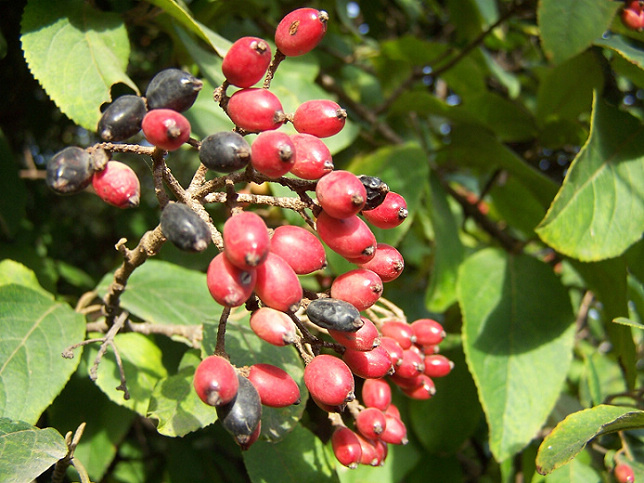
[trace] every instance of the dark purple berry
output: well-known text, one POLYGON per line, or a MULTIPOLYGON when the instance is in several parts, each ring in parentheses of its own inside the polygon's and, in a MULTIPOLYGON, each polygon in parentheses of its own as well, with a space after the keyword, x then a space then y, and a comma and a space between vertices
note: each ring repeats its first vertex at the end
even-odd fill
POLYGON ((379 178, 374 176, 360 175, 358 177, 365 188, 366 192, 366 203, 363 209, 361 210, 366 211, 376 208, 378 206, 384 201, 389 189, 388 185, 379 178))
POLYGON ((217 172, 226 173, 230 173, 243 168, 250 162, 251 156, 251 148, 247 141, 238 133, 231 131, 223 131, 211 135, 205 138, 201 143, 199 151, 199 157, 202 163, 209 169, 217 172))
POLYGON ((310 321, 314 324, 323 328, 346 332, 353 332, 358 330, 364 323, 359 312, 354 306, 347 302, 331 298, 320 298, 310 302, 306 309, 306 313, 310 321))
POLYGON ((235 399, 231 402, 225 405, 217 407, 217 415, 223 426, 233 437, 238 445, 242 446, 246 446, 253 436, 260 422, 262 413, 261 401, 258 392, 251 382, 245 377, 238 375, 239 385, 235 399))
POLYGON ((208 225, 191 209, 187 205, 170 201, 166 206, 161 213, 160 222, 163 234, 176 246, 181 250, 197 252, 202 251, 206 249, 211 239, 211 234, 208 225))
POLYGON ((52 190, 58 194, 73 194, 81 191, 91 184, 94 171, 91 158, 87 151, 78 147, 67 147, 52 157, 47 164, 46 183, 52 190))
POLYGON ((141 129, 142 122, 147 112, 145 102, 141 97, 134 95, 124 95, 113 101, 103 113, 97 127, 98 134, 103 140, 111 142, 116 142, 124 140, 138 133, 141 129))
POLYGON ((161 108, 170 109, 180 112, 187 110, 193 105, 199 92, 203 86, 203 82, 190 74, 179 69, 173 68, 169 68, 161 71, 154 76, 147 87, 146 94, 147 103, 149 109, 157 109, 161 108))

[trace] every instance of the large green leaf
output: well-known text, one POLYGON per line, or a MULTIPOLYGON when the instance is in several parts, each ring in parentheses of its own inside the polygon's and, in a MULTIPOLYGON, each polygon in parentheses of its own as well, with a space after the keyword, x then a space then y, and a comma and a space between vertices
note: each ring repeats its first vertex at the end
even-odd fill
POLYGON ((496 459, 502 461, 519 451, 532 439, 544 423, 556 402, 572 358, 574 319, 566 290, 548 265, 526 255, 513 256, 496 249, 485 249, 468 258, 460 268, 458 290, 463 316, 463 343, 468 365, 478 389, 479 397, 488 420, 490 448, 496 459))
POLYGON ((94 132, 101 114, 100 105, 110 100, 110 87, 117 83, 124 83, 138 93, 138 88, 125 72, 128 62, 130 46, 125 25, 119 15, 94 9, 91 3, 80 0, 69 0, 65 2, 51 2, 47 0, 30 0, 25 8, 22 21, 22 47, 30 70, 62 112, 78 124, 94 132))
POLYGON ((22 420, 35 425, 42 413, 62 389, 77 366, 79 359, 65 359, 60 355, 67 347, 83 339, 85 323, 82 316, 74 311, 66 304, 57 302, 39 292, 20 285, 0 285, 0 324, 2 331, 0 338, 0 413, 5 417, 22 420))
MULTIPOLYGON (((133 314, 148 322, 163 324, 188 325, 199 324, 208 319, 213 320, 219 317, 222 309, 213 299, 208 290, 204 273, 191 270, 166 262, 155 260, 149 260, 137 268, 128 281, 125 292, 121 296, 121 306, 133 314)), ((105 295, 113 278, 113 274, 107 274, 95 289, 101 297, 105 295)))
POLYGON ((644 224, 644 145, 640 141, 644 128, 638 119, 597 99, 594 106, 590 137, 572 164, 561 188, 543 220, 536 230, 543 241, 560 252, 583 261, 595 261, 618 256, 642 237, 642 228, 644 224))
POLYGON ((299 425, 279 443, 270 443, 258 440, 248 451, 243 452, 244 462, 252 483, 311 483, 340 482, 334 470, 333 457, 328 453, 320 440, 307 429, 299 425))
POLYGON ((22 421, 18 421, 2 417, 0 421, 0 478, 3 483, 21 483, 33 480, 66 455, 67 451, 67 446, 62 435, 52 428, 39 429, 22 421))
POLYGON ((620 54, 625 59, 640 68, 644 68, 644 51, 636 46, 636 44, 631 43, 628 39, 618 35, 613 35, 608 37, 596 39, 595 44, 596 45, 608 48, 620 54))
POLYGON ((41 287, 35 274, 32 270, 28 268, 24 265, 16 261, 9 259, 5 259, 0 262, 0 286, 5 285, 15 284, 24 286, 40 292, 41 294, 53 299, 52 293, 51 294, 41 287))
POLYGON ((633 408, 605 405, 600 405, 593 408, 583 410, 572 414, 559 423, 540 445, 536 461, 538 473, 547 474, 574 458, 593 438, 607 433, 624 430, 644 428, 644 411, 633 408))
POLYGON ((581 52, 590 46, 594 40, 601 36, 608 28, 616 11, 619 7, 619 2, 614 2, 607 0, 540 0, 538 10, 538 20, 543 48, 547 56, 555 63, 559 63, 581 52))

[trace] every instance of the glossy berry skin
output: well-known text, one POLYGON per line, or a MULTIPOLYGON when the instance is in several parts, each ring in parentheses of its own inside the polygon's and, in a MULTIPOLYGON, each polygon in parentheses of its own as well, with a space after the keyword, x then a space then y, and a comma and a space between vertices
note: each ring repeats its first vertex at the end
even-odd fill
POLYGON ((638 0, 628 0, 621 13, 622 21, 627 28, 641 32, 644 28, 644 4, 638 0))
POLYGON ((296 153, 295 146, 289 135, 280 131, 264 131, 258 135, 251 146, 251 163, 257 171, 272 179, 278 178, 289 172, 296 160, 296 153))
POLYGON ((630 483, 635 481, 635 476, 634 472, 632 468, 629 464, 625 463, 620 463, 615 466, 614 473, 615 478, 618 483, 630 483))
POLYGON ((368 439, 361 435, 357 434, 360 442, 362 451, 362 455, 360 463, 362 465, 374 466, 378 466, 380 462, 380 456, 379 456, 375 441, 368 439))
POLYGON ((364 324, 359 312, 354 306, 347 302, 330 298, 320 298, 311 301, 305 310, 309 321, 318 326, 326 329, 330 329, 343 332, 354 332, 361 328, 364 324))
POLYGON ((199 158, 203 165, 213 171, 221 173, 230 173, 241 169, 247 166, 251 159, 251 148, 247 141, 238 133, 231 131, 223 131, 208 136, 202 140, 199 150, 199 158))
POLYGON ((138 206, 140 198, 140 184, 136 173, 126 164, 113 160, 107 162, 103 170, 95 173, 92 179, 92 184, 94 189, 99 197, 108 204, 124 209, 138 206))
POLYGON ((367 194, 367 198, 365 206, 362 211, 365 211, 373 209, 380 205, 384 200, 389 190, 389 186, 379 178, 374 176, 360 175, 358 177, 365 188, 367 194))
POLYGON ((401 387, 404 394, 413 399, 422 400, 427 400, 434 396, 436 392, 435 386, 431 378, 424 374, 421 374, 412 379, 413 383, 410 387, 401 387))
POLYGON ((310 180, 316 180, 333 171, 334 167, 332 157, 328 148, 321 139, 309 134, 298 134, 291 135, 291 139, 295 145, 296 151, 296 160, 291 169, 291 173, 300 178, 310 180))
POLYGON ((224 253, 218 253, 210 263, 207 272, 207 285, 210 292, 215 301, 221 305, 227 307, 234 307, 241 306, 250 296, 255 288, 256 278, 256 274, 255 270, 248 271, 240 269, 228 261, 224 253))
POLYGON ((234 42, 224 57, 221 68, 224 75, 230 84, 243 88, 252 86, 262 79, 271 61, 271 51, 270 47, 266 41, 260 38, 247 36, 241 38, 234 42))
POLYGON ((415 336, 415 342, 421 346, 428 345, 436 345, 443 341, 446 335, 442 325, 438 322, 432 319, 418 319, 411 323, 410 326, 415 336))
POLYGON ((239 383, 236 370, 228 360, 220 356, 215 355, 211 355, 202 360, 196 369, 193 381, 193 385, 198 396, 205 403, 211 406, 218 406, 226 404, 230 402, 236 397, 239 386, 239 383))
POLYGON ((403 349, 400 345, 396 339, 390 337, 384 336, 380 336, 380 346, 386 350, 391 360, 394 367, 400 365, 402 362, 403 353, 403 349))
POLYGON ((384 201, 374 209, 361 212, 365 219, 372 225, 382 229, 390 229, 400 225, 407 218, 408 214, 407 206, 404 198, 400 195, 390 191, 386 196, 384 201))
POLYGON ((404 260, 400 252, 392 246, 384 243, 377 243, 374 257, 366 263, 360 265, 361 268, 370 270, 376 273, 384 283, 395 280, 402 272, 404 268, 404 260))
POLYGON ((392 395, 390 385, 383 379, 366 379, 363 384, 361 394, 363 403, 367 407, 377 408, 382 411, 385 411, 391 403, 392 395))
POLYGON ((304 228, 292 225, 283 225, 276 228, 271 239, 270 251, 278 255, 284 259, 298 275, 302 275, 311 273, 320 270, 326 266, 326 255, 324 247, 317 237, 312 233, 304 228))
POLYGON ((302 287, 296 273, 292 269, 287 262, 277 255, 269 252, 265 261, 256 268, 257 280, 255 288, 256 294, 265 305, 284 312, 293 312, 297 310, 303 295, 302 287))
POLYGON ((348 271, 338 276, 332 283, 330 293, 332 298, 343 300, 350 303, 360 311, 363 311, 375 304, 383 293, 383 285, 379 276, 370 270, 361 268, 348 271))
POLYGON ((362 457, 362 450, 360 442, 355 432, 344 426, 336 428, 331 437, 332 449, 337 460, 343 465, 349 468, 354 469, 358 467, 362 457))
POLYGON ((364 325, 356 331, 350 332, 328 329, 329 335, 337 342, 349 349, 361 351, 368 351, 373 349, 378 346, 380 342, 378 330, 373 322, 365 317, 360 317, 364 325))
POLYGON ((313 358, 309 364, 305 367, 304 374, 304 382, 308 390, 315 399, 325 405, 332 406, 341 406, 355 398, 354 390, 355 386, 353 374, 347 365, 340 359, 334 356, 325 354, 321 354, 313 358))
POLYGON ((386 418, 384 413, 379 409, 372 407, 368 407, 361 411, 357 416, 355 420, 358 431, 366 438, 374 440, 377 439, 384 430, 386 426, 386 418))
POLYGON ((397 341, 403 349, 409 349, 416 340, 416 336, 411 326, 405 322, 398 320, 391 320, 384 323, 381 328, 382 335, 390 337, 397 341))
POLYGON ((56 153, 47 163, 46 176, 46 183, 48 187, 58 194, 64 195, 77 193, 83 190, 92 183, 92 179, 94 174, 91 158, 88 152, 80 147, 70 146, 56 153))
POLYGON ((425 369, 423 357, 417 352, 411 349, 407 349, 403 351, 403 356, 400 364, 395 367, 395 374, 399 377, 410 379, 421 374, 425 369))
POLYGON ((317 200, 321 207, 329 216, 341 219, 350 217, 357 214, 364 206, 366 199, 366 190, 358 177, 347 171, 337 170, 331 172, 320 179, 316 186, 316 194, 317 200))
POLYGON ((203 82, 188 73, 175 68, 169 68, 161 71, 152 78, 146 90, 146 96, 147 104, 149 109, 170 109, 178 112, 182 112, 188 109, 194 104, 199 92, 203 86, 203 82))
POLYGON ((228 260, 237 267, 243 270, 251 270, 256 268, 265 261, 269 253, 270 245, 270 239, 267 227, 263 219, 254 212, 245 211, 228 218, 224 225, 223 230, 224 252, 228 260))
POLYGON ((160 219, 161 229, 165 237, 181 250, 192 252, 199 252, 205 250, 208 246, 211 240, 211 234, 208 225, 191 209, 185 204, 174 202, 169 202, 162 211, 160 219))
POLYGON ((316 226, 318 234, 322 240, 329 248, 343 257, 354 263, 365 263, 374 257, 377 243, 374 235, 366 224, 357 216, 341 219, 334 218, 322 211, 319 215, 316 221, 316 226))
POLYGON ((285 371, 277 367, 270 364, 259 363, 251 366, 249 373, 248 378, 257 390, 262 404, 266 406, 277 408, 286 407, 300 402, 300 393, 299 388, 291 376, 285 371))
POLYGON ((379 346, 369 351, 356 351, 349 349, 345 351, 342 357, 354 374, 365 379, 372 378, 380 378, 393 373, 393 366, 386 350, 379 346))
POLYGON ((432 378, 442 377, 446 376, 450 373, 454 366, 453 362, 446 357, 440 354, 431 354, 424 357, 424 367, 425 365, 424 373, 428 376, 432 378))
POLYGON ((223 426, 233 437, 236 443, 243 447, 248 445, 254 435, 261 420, 262 410, 261 401, 258 392, 252 383, 245 377, 238 375, 239 386, 237 396, 228 404, 217 407, 217 415, 223 426))
POLYGON ((385 413, 386 417, 386 425, 384 431, 379 435, 381 440, 387 443, 394 444, 407 444, 408 440, 406 436, 407 432, 405 424, 398 418, 385 413))
POLYGON ((241 450, 244 451, 248 450, 259 438, 261 434, 261 429, 262 425, 261 422, 261 418, 255 430, 251 435, 246 442, 239 444, 241 450))
POLYGON ((262 307, 253 313, 250 318, 250 326, 254 333, 263 340, 275 346, 283 346, 294 343, 296 339, 296 329, 294 323, 287 314, 269 307, 262 307))
POLYGON ((173 151, 178 149, 190 138, 191 127, 189 121, 180 113, 170 109, 157 109, 148 112, 143 119, 142 124, 142 130, 147 140, 153 145, 161 149, 168 151, 173 151))
POLYGON ((332 136, 340 132, 345 124, 347 115, 346 111, 333 101, 325 99, 306 101, 299 106, 294 113, 292 122, 295 129, 300 133, 306 133, 321 138, 332 136))
POLYGON ((114 100, 103 113, 98 123, 97 130, 98 135, 105 141, 112 142, 116 142, 124 140, 138 133, 141 129, 142 122, 147 112, 145 102, 140 96, 132 95, 123 95, 114 100))
POLYGON ((324 11, 320 11, 312 8, 301 8, 293 11, 286 15, 279 23, 276 29, 275 38, 275 43, 279 51, 288 56, 299 56, 307 53, 317 46, 324 36, 326 32, 328 18, 328 14, 324 11))
POLYGON ((277 129, 284 123, 285 117, 281 103, 277 97, 273 93, 266 89, 258 88, 245 88, 237 91, 230 97, 227 107, 227 113, 235 125, 248 132, 259 132, 277 129))

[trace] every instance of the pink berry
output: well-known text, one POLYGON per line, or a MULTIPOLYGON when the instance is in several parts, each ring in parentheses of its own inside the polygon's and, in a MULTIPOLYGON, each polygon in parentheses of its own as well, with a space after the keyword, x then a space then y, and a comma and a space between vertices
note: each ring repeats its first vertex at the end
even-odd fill
POLYGON ((303 296, 303 291, 297 275, 284 259, 270 251, 264 263, 257 267, 257 281, 255 287, 256 294, 265 305, 284 312, 292 312, 296 311, 303 296))
POLYGON ((390 385, 383 379, 366 379, 363 384, 361 395, 363 403, 367 407, 373 407, 383 411, 387 409, 391 403, 392 395, 390 385))
POLYGON ((442 325, 438 322, 432 319, 418 319, 410 324, 414 334, 416 343, 422 346, 427 345, 436 345, 443 341, 446 335, 442 325))
POLYGON ((625 463, 620 463, 615 466, 614 472, 615 478, 618 483, 630 483, 635 481, 635 477, 634 472, 632 468, 629 464, 625 463))
POLYGON ((340 359, 334 356, 325 354, 321 354, 313 358, 310 363, 306 366, 304 373, 304 382, 311 395, 318 401, 325 405, 332 406, 341 406, 355 398, 355 384, 353 374, 347 365, 340 359))
POLYGON ((404 394, 411 398, 419 400, 427 400, 434 396, 436 392, 435 386, 431 378, 424 374, 421 374, 412 379, 413 383, 410 387, 401 387, 404 394))
POLYGON ((361 411, 356 418, 356 426, 359 432, 366 438, 374 440, 377 439, 384 430, 386 426, 386 419, 385 415, 380 409, 369 407, 361 411))
POLYGON ((176 111, 171 109, 155 109, 148 112, 143 119, 142 124, 142 130, 147 140, 153 145, 161 149, 168 151, 173 151, 178 149, 190 138, 191 127, 189 122, 183 115, 176 111))
POLYGON ((322 211, 316 221, 316 225, 318 234, 322 240, 329 248, 345 258, 355 262, 363 263, 372 259, 375 255, 376 243, 375 237, 366 224, 357 216, 341 219, 334 218, 322 211))
POLYGON ((198 396, 203 402, 212 406, 220 406, 228 403, 234 399, 237 393, 239 385, 236 371, 229 361, 221 356, 211 355, 202 360, 198 366, 194 374, 193 385, 198 396))
POLYGON ((275 346, 283 346, 294 343, 296 339, 296 329, 294 323, 287 314, 269 307, 263 307, 252 313, 250 320, 250 326, 254 333, 263 340, 275 346))
POLYGON ((391 360, 394 367, 400 365, 402 362, 403 353, 403 349, 396 339, 390 337, 384 336, 380 336, 380 346, 386 350, 391 360))
POLYGON ((335 456, 340 463, 345 466, 354 469, 359 465, 362 455, 362 450, 360 442, 357 435, 350 429, 344 426, 336 428, 333 433, 331 439, 333 451, 335 456))
POLYGON ((251 146, 251 164, 257 171, 272 179, 278 178, 290 171, 294 164, 296 159, 296 151, 294 143, 289 135, 280 131, 264 131, 258 135, 251 146))
POLYGON ((298 132, 310 134, 320 138, 332 136, 341 131, 345 124, 347 115, 346 110, 342 109, 338 104, 330 100, 323 99, 321 100, 313 100, 304 102, 298 107, 293 115, 293 125, 298 132))
POLYGON ((235 125, 244 130, 250 132, 259 132, 277 129, 284 123, 285 117, 281 103, 277 97, 273 93, 266 89, 260 88, 245 88, 235 92, 230 98, 228 102, 227 109, 228 114, 235 125))
POLYGON ((384 200, 379 206, 371 210, 363 211, 362 214, 369 223, 381 229, 389 229, 400 225, 408 217, 408 212, 406 202, 402 196, 394 192, 389 191, 384 200))
POLYGON ((370 261, 360 265, 361 268, 372 270, 374 272, 381 278, 382 282, 389 282, 395 280, 402 272, 404 268, 404 259, 398 250, 392 246, 384 243, 377 243, 375 255, 370 261))
POLYGON ((453 362, 446 357, 440 354, 431 354, 424 357, 424 367, 425 365, 424 373, 428 376, 432 378, 440 377, 444 377, 450 373, 454 366, 453 362))
POLYGON ((411 326, 407 323, 400 320, 389 320, 382 325, 381 329, 382 335, 390 337, 397 341, 403 349, 409 349, 416 340, 416 336, 411 326))
POLYGON ((224 57, 221 68, 224 75, 230 84, 243 88, 252 86, 262 79, 271 61, 271 49, 267 42, 260 38, 254 37, 243 37, 234 42, 224 57))
POLYGON ((644 5, 638 0, 629 0, 623 9, 621 15, 622 20, 625 26, 632 30, 641 31, 644 29, 644 5))
POLYGON ((251 365, 248 378, 258 391, 262 405, 278 408, 289 406, 300 402, 300 392, 298 386, 290 375, 285 371, 273 365, 261 363, 251 365))
POLYGON ((291 173, 300 178, 310 180, 316 180, 331 172, 334 168, 332 157, 328 147, 318 138, 309 134, 292 134, 291 139, 295 145, 296 153, 296 160, 291 169, 291 173))
POLYGON ((275 43, 279 51, 288 56, 297 56, 302 55, 312 50, 321 40, 326 32, 328 18, 328 14, 324 11, 320 11, 312 8, 301 8, 293 11, 286 15, 279 23, 276 29, 275 38, 275 43))
POLYGON ((365 379, 372 378, 381 378, 392 373, 393 369, 392 363, 385 349, 379 346, 369 351, 355 351, 350 349, 346 349, 342 357, 351 370, 354 374, 365 379))
POLYGON ((359 434, 357 434, 361 445, 362 453, 360 464, 365 465, 373 466, 377 466, 380 462, 380 457, 375 441, 366 438, 359 434))
POLYGON ((325 212, 330 216, 341 219, 350 217, 357 214, 364 206, 366 201, 366 191, 364 186, 358 177, 347 171, 337 170, 331 172, 320 179, 316 186, 316 191, 317 201, 325 212))
POLYGON ((386 423, 385 430, 380 435, 380 439, 385 442, 392 444, 407 444, 408 440, 406 436, 407 432, 405 424, 400 419, 385 413, 386 417, 386 423))
POLYGON ((228 261, 227 257, 222 253, 218 253, 210 263, 207 272, 207 285, 210 292, 214 299, 221 305, 228 307, 234 307, 241 306, 251 295, 255 286, 256 278, 256 274, 255 270, 247 271, 240 269, 228 261))
POLYGON ((415 351, 411 349, 407 349, 403 351, 403 356, 400 364, 395 367, 395 374, 399 377, 410 379, 421 374, 425 369, 423 357, 415 351))
POLYGON ((128 208, 138 206, 140 198, 140 184, 136 173, 126 164, 113 160, 107 162, 104 169, 101 171, 95 172, 92 178, 92 184, 95 191, 102 200, 111 205, 120 208, 128 208))
POLYGON ((324 247, 317 237, 312 233, 304 228, 290 225, 284 225, 276 228, 271 239, 271 244, 270 251, 278 255, 284 259, 298 275, 308 274, 320 270, 326 266, 326 255, 324 247))
POLYGON ((379 276, 375 273, 366 269, 354 269, 338 276, 333 282, 331 286, 331 297, 349 302, 360 311, 363 311, 375 304, 382 294, 383 290, 382 282, 379 276))
POLYGON ((373 322, 365 317, 361 317, 363 324, 356 332, 349 332, 330 329, 327 329, 330 336, 336 341, 349 349, 361 351, 368 351, 373 349, 379 345, 379 334, 378 330, 373 322))
POLYGON ((223 229, 224 252, 229 261, 237 267, 243 270, 251 270, 262 264, 268 255, 270 247, 270 239, 268 230, 264 221, 260 216, 253 212, 247 211, 236 214, 229 218, 225 223, 223 229))

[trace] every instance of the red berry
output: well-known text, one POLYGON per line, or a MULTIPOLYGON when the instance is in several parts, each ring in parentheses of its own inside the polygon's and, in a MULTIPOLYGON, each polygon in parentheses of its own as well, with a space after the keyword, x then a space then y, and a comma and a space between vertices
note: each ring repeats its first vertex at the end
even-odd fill
POLYGON ((393 369, 392 363, 386 350, 379 346, 369 351, 355 351, 350 349, 346 349, 342 357, 351 370, 354 374, 365 379, 372 378, 381 378, 392 373, 393 369))
POLYGON ((392 397, 391 388, 387 382, 383 379, 366 379, 363 384, 361 394, 363 403, 367 407, 372 407, 384 411, 390 406, 392 397))
POLYGON ((104 169, 95 173, 92 179, 92 185, 97 194, 102 200, 111 205, 121 208, 128 208, 138 206, 140 198, 140 184, 136 173, 126 164, 113 160, 107 162, 104 169))
POLYGON ((329 248, 345 258, 355 262, 365 263, 374 257, 377 243, 375 237, 367 225, 357 216, 341 219, 334 218, 322 211, 316 221, 317 232, 322 240, 329 248))
POLYGON ((395 374, 399 377, 409 379, 420 375, 425 369, 423 357, 410 348, 403 351, 403 356, 400 364, 395 367, 395 374))
POLYGON ((248 378, 253 384, 258 392, 263 405, 277 408, 286 407, 300 402, 300 393, 299 388, 291 376, 285 371, 277 367, 270 364, 255 364, 250 367, 248 378))
POLYGON ((329 100, 323 99, 321 100, 313 100, 304 102, 298 107, 293 115, 293 125, 299 133, 307 133, 322 138, 334 135, 341 131, 345 124, 347 113, 336 102, 329 100))
POLYGON ((403 349, 396 339, 390 337, 384 336, 380 336, 380 346, 386 350, 394 366, 398 366, 402 363, 403 349))
POLYGON ((411 327, 415 336, 415 342, 421 346, 428 345, 437 345, 445 338, 446 334, 441 324, 434 320, 430 319, 418 319, 410 324, 411 327))
POLYGON ((634 472, 632 468, 629 464, 625 463, 620 463, 615 466, 614 472, 615 478, 618 483, 629 483, 635 481, 635 477, 634 472))
POLYGON ((402 272, 404 268, 404 259, 398 250, 392 246, 384 243, 377 243, 375 255, 370 261, 360 265, 361 268, 368 269, 376 273, 383 282, 389 282, 396 279, 402 272))
POLYGON ((386 426, 386 418, 384 413, 379 409, 372 407, 367 407, 358 414, 355 420, 357 429, 364 437, 372 440, 377 439, 384 430, 386 426))
POLYGON ((277 97, 273 93, 266 89, 260 88, 245 88, 235 92, 230 98, 228 102, 227 109, 228 114, 235 125, 249 132, 258 132, 272 130, 279 128, 285 122, 285 117, 281 103, 277 97))
POLYGON ((350 429, 344 426, 336 428, 332 435, 331 441, 334 454, 339 462, 343 465, 353 469, 357 467, 360 462, 362 455, 362 450, 360 442, 357 435, 350 429))
POLYGON ((387 443, 379 439, 372 441, 376 449, 377 459, 376 466, 382 466, 385 460, 388 453, 388 447, 387 443))
POLYGON ((424 373, 428 376, 434 378, 439 377, 443 377, 449 374, 453 368, 454 365, 452 361, 440 354, 431 354, 424 357, 424 367, 425 365, 424 373))
POLYGON ((253 212, 241 212, 229 218, 225 223, 223 229, 224 252, 229 261, 237 267, 243 270, 252 270, 264 262, 268 255, 270 247, 270 239, 267 227, 264 221, 260 216, 253 212))
POLYGON ((207 272, 207 285, 210 292, 214 299, 221 305, 228 307, 234 307, 241 306, 251 295, 255 286, 256 280, 256 274, 255 270, 247 271, 240 269, 229 262, 224 253, 218 253, 210 263, 207 272))
POLYGON ((407 432, 406 427, 402 420, 385 412, 386 420, 386 425, 384 431, 380 435, 380 439, 385 442, 392 444, 407 444, 408 440, 406 436, 407 432))
POLYGON ((267 42, 260 38, 254 37, 243 37, 234 42, 224 57, 221 68, 224 75, 230 84, 243 88, 252 86, 262 79, 271 61, 271 49, 267 42))
POLYGON ((326 32, 328 18, 328 14, 324 11, 320 11, 312 8, 301 8, 293 11, 286 15, 279 23, 276 29, 275 38, 275 43, 279 51, 288 56, 297 56, 302 55, 312 50, 321 40, 326 32))
POLYGON ((630 0, 622 10, 621 17, 624 24, 629 28, 633 30, 642 31, 644 28, 644 4, 638 0, 630 0))
POLYGON ((375 304, 382 294, 383 290, 382 282, 378 275, 369 270, 360 268, 352 270, 338 276, 333 282, 331 286, 331 297, 349 302, 356 307, 359 311, 363 311, 375 304))
POLYGON ((413 382, 408 386, 401 386, 402 390, 408 397, 419 400, 426 400, 431 398, 436 392, 435 386, 431 378, 424 374, 420 374, 411 380, 413 382))
POLYGON ((251 146, 251 164, 257 171, 272 179, 278 178, 290 171, 296 160, 296 151, 294 143, 289 135, 280 131, 264 131, 258 135, 251 146))
POLYGON ((260 419, 255 430, 248 439, 244 442, 243 443, 238 441, 238 445, 239 444, 242 451, 246 451, 247 450, 258 440, 260 435, 261 435, 261 419, 260 419))
POLYGON ((416 340, 416 337, 412 328, 409 324, 400 320, 389 320, 382 325, 381 330, 382 335, 395 339, 403 349, 409 349, 416 340))
POLYGON ((355 215, 364 207, 366 200, 366 191, 362 183, 357 176, 347 171, 338 170, 331 172, 320 179, 316 186, 316 192, 317 200, 321 207, 329 216, 342 219, 355 215))
POLYGON ((270 251, 278 255, 284 259, 298 275, 308 274, 326 267, 326 255, 324 247, 317 237, 309 231, 301 227, 289 225, 284 225, 276 228, 271 239, 270 251))
POLYGON ((257 280, 255 288, 256 294, 265 305, 284 312, 293 312, 297 310, 303 295, 303 290, 297 275, 284 259, 270 251, 265 261, 256 269, 257 275, 257 280))
POLYGON ((291 139, 295 145, 296 153, 296 160, 291 169, 291 173, 300 178, 310 180, 316 180, 331 172, 334 168, 332 157, 328 147, 318 138, 309 134, 292 134, 291 139))
POLYGON ((362 212, 362 214, 367 221, 378 228, 385 229, 393 228, 401 224, 407 218, 408 214, 407 206, 404 198, 400 195, 391 191, 387 193, 384 201, 374 209, 362 212))
POLYGON ((263 340, 275 346, 282 346, 294 343, 296 339, 296 329, 294 323, 287 314, 269 307, 263 307, 251 314, 250 321, 250 326, 254 333, 263 340))
POLYGON ((364 324, 364 325, 355 332, 350 332, 328 329, 329 335, 336 341, 349 349, 361 351, 368 351, 373 349, 379 345, 379 333, 374 323, 365 317, 360 317, 364 324))
POLYGON ((47 163, 46 178, 47 185, 56 193, 60 195, 73 194, 80 192, 92 183, 94 172, 94 168, 91 157, 87 150, 74 146, 70 146, 56 153, 47 163))
POLYGON ((396 405, 392 403, 387 408, 384 412, 385 412, 385 414, 389 416, 400 420, 401 419, 401 415, 399 410, 397 406, 396 405))
POLYGON ((340 359, 334 356, 325 354, 321 354, 312 359, 310 363, 306 366, 304 373, 304 382, 311 395, 318 401, 325 405, 332 406, 341 406, 355 398, 354 390, 355 386, 353 374, 347 365, 340 359))
POLYGON ((219 406, 228 403, 234 399, 237 393, 239 385, 236 370, 228 360, 220 356, 215 355, 211 355, 202 360, 196 369, 193 381, 193 385, 198 396, 203 402, 212 406, 219 406))
POLYGON ((362 453, 360 464, 365 465, 374 466, 378 466, 380 462, 380 456, 375 441, 365 438, 359 434, 356 434, 359 440, 361 445, 362 453))
POLYGON ((180 113, 171 109, 155 109, 148 112, 143 119, 142 124, 142 130, 147 140, 153 145, 161 149, 168 151, 173 151, 178 149, 190 138, 191 127, 189 121, 180 113))

